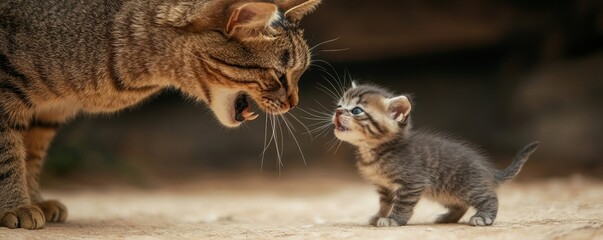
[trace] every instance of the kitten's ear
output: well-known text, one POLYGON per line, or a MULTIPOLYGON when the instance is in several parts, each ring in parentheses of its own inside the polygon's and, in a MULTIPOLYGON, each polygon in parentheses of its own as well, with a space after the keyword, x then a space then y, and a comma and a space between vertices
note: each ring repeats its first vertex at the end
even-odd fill
POLYGON ((409 100, 406 96, 402 95, 400 96, 399 96, 387 99, 388 110, 391 118, 397 121, 401 121, 405 120, 410 113, 411 109, 411 104, 409 100))
POLYGON ((321 0, 277 0, 276 3, 282 8, 285 13, 284 15, 286 19, 294 23, 298 23, 306 15, 314 11, 321 2, 321 0))
POLYGON ((275 4, 262 2, 250 2, 237 7, 232 11, 226 25, 225 32, 230 36, 232 36, 244 38, 259 32, 270 27, 271 24, 279 19, 278 8, 275 4))

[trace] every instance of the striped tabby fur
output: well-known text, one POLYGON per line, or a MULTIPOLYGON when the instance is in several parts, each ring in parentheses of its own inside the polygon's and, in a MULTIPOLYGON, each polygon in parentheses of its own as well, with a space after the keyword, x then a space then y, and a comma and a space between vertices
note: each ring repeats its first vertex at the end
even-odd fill
POLYGON ((348 89, 340 101, 333 120, 337 138, 355 145, 359 156, 357 165, 363 177, 377 186, 380 197, 380 209, 375 216, 370 219, 370 224, 381 227, 405 225, 412 215, 414 207, 422 195, 443 204, 449 210, 435 221, 439 223, 454 223, 459 221, 469 207, 474 207, 478 212, 470 218, 469 224, 476 226, 487 226, 493 224, 498 210, 498 202, 495 190, 500 184, 514 177, 519 171, 530 155, 538 147, 539 143, 532 143, 525 147, 506 170, 500 171, 494 168, 478 151, 466 144, 440 135, 411 129, 410 114, 412 106, 406 95, 396 96, 383 88, 367 85, 360 85, 348 89))
POLYGON ((174 88, 199 101, 208 104, 220 122, 227 127, 238 127, 243 121, 255 118, 247 110, 237 109, 237 100, 251 98, 265 111, 279 114, 287 111, 298 104, 298 79, 310 64, 310 53, 298 23, 301 18, 316 8, 320 0, 112 0, 2 0, 0 4, 0 225, 12 228, 40 229, 47 221, 64 222, 68 214, 64 205, 56 201, 45 201, 40 195, 38 177, 49 145, 58 127, 79 113, 110 113, 129 107, 167 88, 174 88))

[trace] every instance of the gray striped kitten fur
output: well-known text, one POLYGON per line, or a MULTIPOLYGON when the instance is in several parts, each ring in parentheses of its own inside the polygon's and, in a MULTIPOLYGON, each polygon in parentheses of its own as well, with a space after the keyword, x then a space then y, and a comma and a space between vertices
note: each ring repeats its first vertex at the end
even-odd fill
POLYGON ((528 158, 538 147, 538 142, 531 143, 518 153, 511 165, 503 171, 495 169, 489 161, 475 149, 467 144, 436 134, 423 131, 416 131, 411 128, 410 114, 412 106, 408 98, 403 95, 397 96, 380 87, 368 85, 352 86, 341 98, 333 119, 336 137, 357 147, 358 158, 357 166, 364 178, 377 186, 380 197, 380 209, 370 220, 370 224, 380 227, 405 225, 412 215, 413 209, 420 198, 424 196, 444 205, 449 211, 437 218, 436 223, 457 223, 471 206, 478 211, 469 219, 469 224, 475 226, 487 226, 492 225, 497 215, 498 203, 496 188, 504 182, 513 178, 519 171, 528 158))

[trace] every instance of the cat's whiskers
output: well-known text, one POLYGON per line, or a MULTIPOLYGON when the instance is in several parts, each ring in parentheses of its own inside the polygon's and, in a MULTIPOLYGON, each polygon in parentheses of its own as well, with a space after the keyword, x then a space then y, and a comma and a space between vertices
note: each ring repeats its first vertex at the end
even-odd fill
MULTIPOLYGON (((263 151, 262 149, 261 160, 261 164, 263 168, 264 157, 265 159, 265 154, 271 143, 273 142, 277 145, 277 139, 275 127, 274 116, 271 111, 266 113, 265 130, 265 142, 263 151), (271 132, 269 140, 268 140, 266 144, 266 140, 268 133, 268 121, 270 124, 270 128, 271 132)), ((277 147, 276 145, 277 156, 279 156, 278 151, 278 145, 277 147)))
POLYGON ((305 166, 307 166, 307 163, 305 157, 298 141, 292 129, 293 126, 290 125, 285 117, 285 115, 280 115, 283 120, 284 123, 287 129, 293 138, 298 148, 303 161, 305 166))
POLYGON ((322 45, 334 42, 340 39, 340 37, 335 37, 337 38, 330 39, 319 43, 315 45, 308 50, 311 52, 313 52, 313 50, 320 46, 322 46, 322 45))
MULTIPOLYGON (((261 155, 261 161, 260 172, 262 172, 263 168, 264 161, 266 149, 267 149, 270 143, 270 142, 267 143, 268 136, 267 138, 268 132, 268 113, 265 113, 265 123, 264 140, 264 144, 263 149, 261 155)), ((270 138, 270 141, 272 141, 272 138, 270 138)))
POLYGON ((314 53, 329 52, 338 52, 350 50, 350 48, 341 48, 337 49, 325 49, 314 52, 314 53))
MULTIPOLYGON (((275 114, 275 121, 278 127, 278 128, 280 135, 280 154, 278 164, 279 162, 279 179, 281 176, 281 168, 285 167, 284 166, 283 160, 284 154, 284 135, 281 122, 279 118, 275 114)), ((280 108, 279 111, 280 113, 280 108)))
POLYGON ((277 165, 279 173, 279 179, 281 175, 281 168, 282 164, 281 153, 279 146, 278 139, 277 124, 277 120, 274 114, 270 114, 270 118, 272 131, 272 138, 274 139, 274 143, 276 151, 277 159, 277 165))
POLYGON ((282 173, 282 167, 284 167, 283 159, 284 153, 284 144, 285 132, 283 126, 291 135, 299 151, 305 166, 307 165, 307 161, 299 141, 295 135, 296 129, 293 123, 286 116, 289 115, 310 133, 311 129, 295 116, 288 112, 287 113, 279 114, 283 110, 279 107, 274 105, 274 110, 266 112, 264 136, 264 146, 261 155, 261 167, 260 171, 262 171, 265 157, 267 151, 273 142, 276 151, 277 159, 277 165, 279 172, 279 178, 282 173))

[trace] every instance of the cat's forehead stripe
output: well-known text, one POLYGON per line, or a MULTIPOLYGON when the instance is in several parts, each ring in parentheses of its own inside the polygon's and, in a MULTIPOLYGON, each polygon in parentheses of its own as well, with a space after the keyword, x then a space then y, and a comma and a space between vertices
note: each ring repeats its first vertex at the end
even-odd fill
POLYGON ((298 41, 298 44, 295 45, 300 51, 299 57, 301 58, 300 63, 300 68, 305 68, 309 65, 310 57, 309 53, 308 52, 307 46, 304 39, 302 34, 299 34, 295 35, 298 41))

